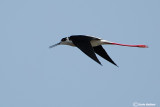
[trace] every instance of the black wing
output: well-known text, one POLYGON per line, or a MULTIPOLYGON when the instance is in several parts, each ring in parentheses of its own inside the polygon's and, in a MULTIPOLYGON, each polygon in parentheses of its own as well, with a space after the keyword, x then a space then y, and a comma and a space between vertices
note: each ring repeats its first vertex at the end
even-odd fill
POLYGON ((111 59, 107 53, 100 44, 99 46, 93 47, 94 51, 99 55, 110 62, 118 67, 116 63, 111 59))
POLYGON ((101 65, 103 65, 101 63, 96 56, 96 55, 93 48, 92 47, 90 41, 92 38, 88 38, 87 36, 87 38, 84 36, 70 36, 70 38, 68 39, 72 40, 73 44, 77 47, 88 56, 101 65))

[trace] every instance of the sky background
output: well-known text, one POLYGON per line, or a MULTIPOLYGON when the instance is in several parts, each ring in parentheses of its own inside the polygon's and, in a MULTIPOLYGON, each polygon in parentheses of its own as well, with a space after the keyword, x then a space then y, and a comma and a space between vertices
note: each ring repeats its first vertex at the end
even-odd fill
POLYGON ((0 107, 133 107, 133 102, 144 103, 151 103, 156 104, 156 107, 160 106, 160 61, 159 63, 160 57, 159 43, 160 37, 160 0, 0 0, 0 107), (95 36, 114 42, 129 44, 145 44, 149 46, 149 48, 136 48, 117 46, 103 46, 113 60, 118 64, 119 68, 98 56, 99 59, 104 66, 101 66, 82 53, 78 48, 67 46, 60 46, 50 49, 47 47, 59 42, 62 38, 75 34, 83 34, 95 36))

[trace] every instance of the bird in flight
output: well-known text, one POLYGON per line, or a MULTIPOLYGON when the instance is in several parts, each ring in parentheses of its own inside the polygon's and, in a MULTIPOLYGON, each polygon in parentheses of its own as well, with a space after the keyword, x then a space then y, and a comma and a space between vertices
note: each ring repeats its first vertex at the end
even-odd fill
POLYGON ((95 61, 99 64, 102 65, 100 61, 98 59, 96 55, 96 54, 100 55, 100 56, 108 61, 118 67, 116 63, 112 60, 102 46, 103 45, 118 45, 122 46, 135 47, 144 48, 148 48, 148 46, 146 45, 130 45, 117 43, 106 40, 103 40, 103 39, 92 36, 82 35, 73 35, 69 37, 62 38, 60 42, 54 45, 50 46, 50 48, 54 47, 58 45, 68 45, 79 48, 82 52, 83 52, 89 57, 95 61))

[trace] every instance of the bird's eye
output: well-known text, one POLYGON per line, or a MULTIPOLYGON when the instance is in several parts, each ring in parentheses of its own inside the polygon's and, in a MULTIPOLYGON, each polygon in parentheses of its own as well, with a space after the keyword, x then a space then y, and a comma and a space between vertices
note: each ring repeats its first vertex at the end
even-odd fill
POLYGON ((64 39, 61 39, 61 41, 66 41, 66 38, 62 38, 64 39))

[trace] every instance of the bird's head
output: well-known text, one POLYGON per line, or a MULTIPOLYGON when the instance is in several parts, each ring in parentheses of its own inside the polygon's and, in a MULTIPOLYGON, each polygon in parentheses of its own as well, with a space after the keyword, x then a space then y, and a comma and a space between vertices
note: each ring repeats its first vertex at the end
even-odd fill
POLYGON ((49 47, 50 48, 54 47, 58 45, 69 45, 70 41, 68 37, 64 37, 66 38, 62 38, 60 42, 49 47))
POLYGON ((69 42, 69 38, 67 37, 63 38, 62 37, 60 44, 65 45, 69 42))

